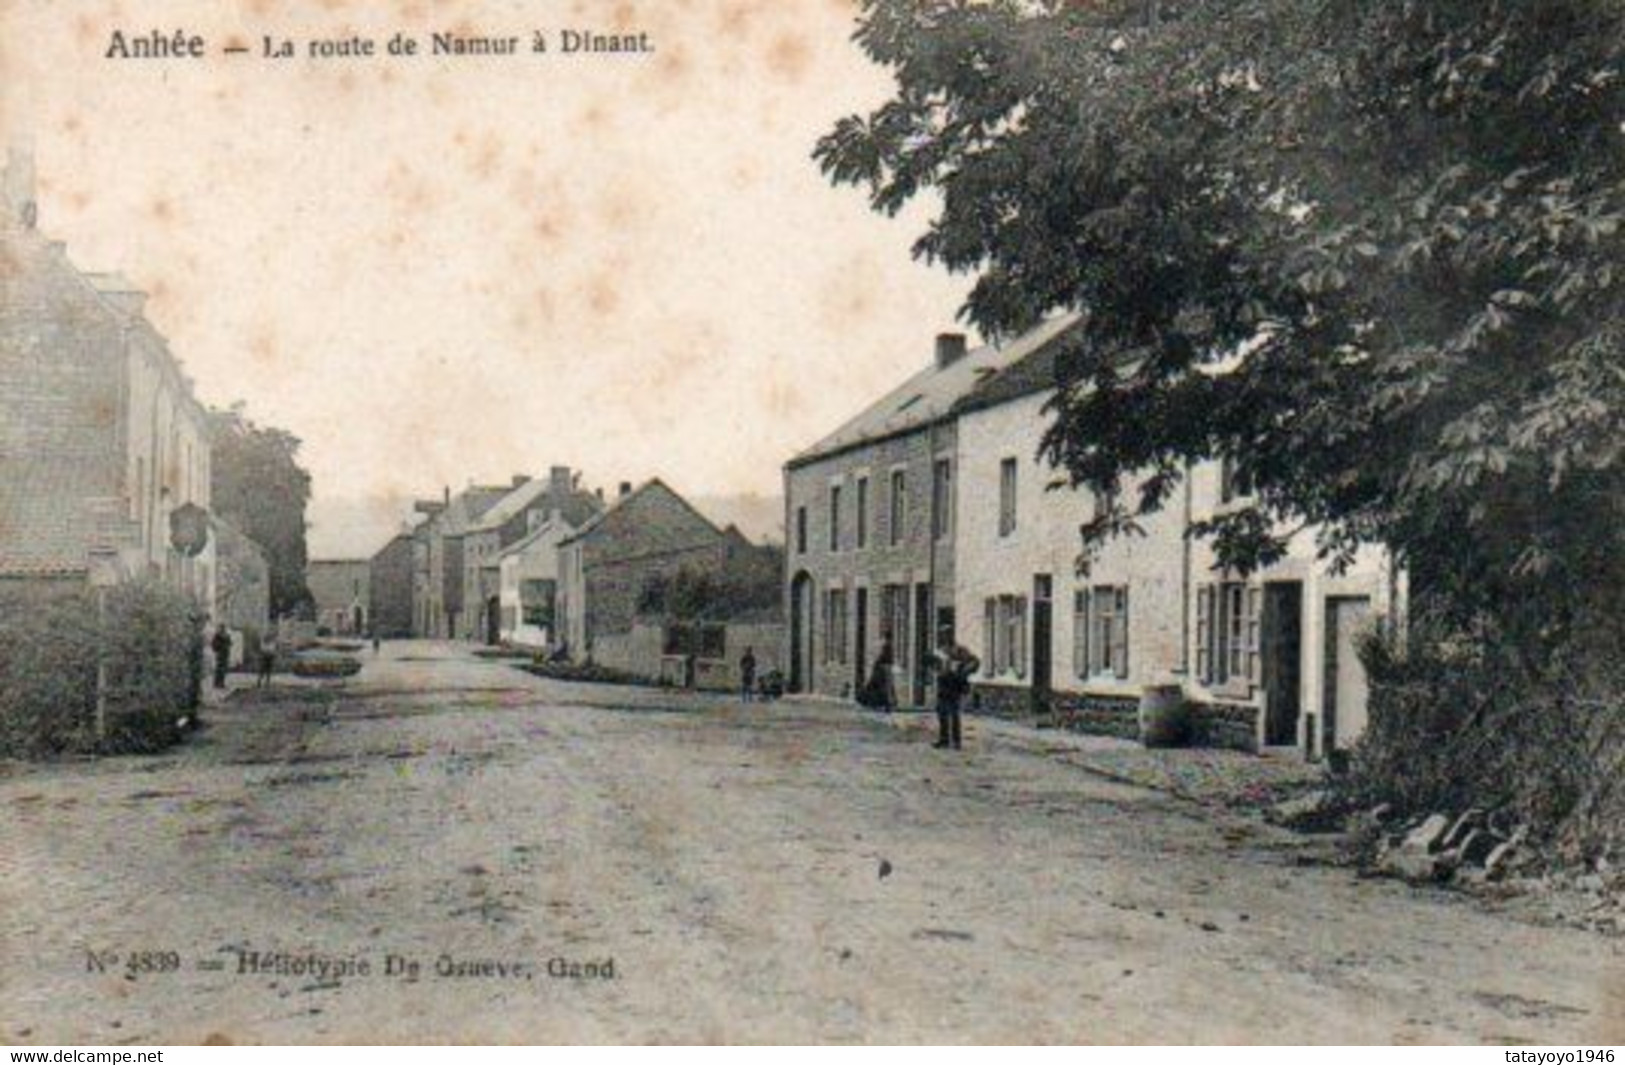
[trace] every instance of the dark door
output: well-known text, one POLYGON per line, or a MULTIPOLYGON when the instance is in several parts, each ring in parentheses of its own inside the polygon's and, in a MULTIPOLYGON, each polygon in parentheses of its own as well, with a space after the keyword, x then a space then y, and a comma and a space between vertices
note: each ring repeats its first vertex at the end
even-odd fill
POLYGON ((1047 711, 1052 683, 1052 626, 1052 577, 1047 574, 1038 574, 1033 577, 1033 612, 1031 654, 1033 710, 1040 713, 1047 711))
POLYGON ((867 679, 868 613, 868 588, 860 587, 856 590, 855 603, 855 642, 853 659, 854 669, 853 694, 861 692, 867 679))
POLYGON ((806 692, 812 690, 812 656, 810 652, 809 643, 813 629, 811 614, 813 593, 811 577, 804 572, 795 576, 791 586, 790 625, 790 670, 789 687, 792 692, 806 692))
POLYGON ((486 642, 490 645, 495 645, 499 643, 501 638, 501 616, 500 597, 494 596, 488 599, 486 606, 486 642))
POLYGON ((1265 743, 1275 747, 1296 744, 1299 714, 1301 710, 1302 608, 1303 591, 1301 582, 1274 582, 1266 584, 1262 622, 1262 683, 1266 702, 1265 743))
POLYGON ((928 667, 931 653, 931 591, 929 585, 919 583, 915 588, 915 616, 912 670, 912 705, 923 706, 927 703, 926 690, 929 673, 928 667))

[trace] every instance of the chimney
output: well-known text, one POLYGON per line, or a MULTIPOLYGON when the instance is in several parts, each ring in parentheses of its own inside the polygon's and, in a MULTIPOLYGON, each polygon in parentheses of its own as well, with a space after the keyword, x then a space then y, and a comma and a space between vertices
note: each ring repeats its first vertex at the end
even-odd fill
POLYGON ((964 357, 967 351, 967 343, 965 333, 938 333, 935 342, 935 364, 937 369, 942 370, 947 368, 964 357))
POLYGON ((532 478, 527 474, 514 474, 511 479, 511 487, 515 489, 523 486, 529 482, 532 478))
POLYGON ((596 488, 595 493, 597 498, 599 502, 603 502, 604 496, 603 490, 601 487, 597 489, 596 488))
POLYGON ((619 498, 624 498, 632 493, 632 483, 624 481, 619 484, 619 498))
POLYGON ((443 486, 443 493, 442 502, 444 506, 449 506, 450 496, 449 484, 445 486, 443 486))
POLYGON ((37 204, 35 184, 35 168, 32 152, 25 147, 13 145, 8 147, 3 182, 5 205, 26 228, 34 229, 37 219, 37 204))
POLYGON ((550 468, 549 475, 549 493, 556 498, 562 499, 570 494, 575 486, 571 468, 564 465, 555 465, 550 468))

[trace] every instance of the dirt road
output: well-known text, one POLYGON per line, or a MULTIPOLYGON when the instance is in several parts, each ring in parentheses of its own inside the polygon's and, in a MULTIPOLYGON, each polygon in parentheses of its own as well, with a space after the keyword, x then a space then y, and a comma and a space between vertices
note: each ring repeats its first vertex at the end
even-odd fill
POLYGON ((1297 862, 1302 840, 1251 821, 1219 817, 1157 792, 1122 785, 981 734, 959 755, 928 749, 923 732, 823 704, 736 705, 720 699, 548 682, 442 644, 395 644, 339 692, 284 688, 268 699, 233 699, 198 740, 167 756, 0 770, 0 1042, 401 1041, 1526 1041, 1580 1045, 1625 1040, 1625 955, 1618 940, 1518 922, 1454 897, 1297 862))

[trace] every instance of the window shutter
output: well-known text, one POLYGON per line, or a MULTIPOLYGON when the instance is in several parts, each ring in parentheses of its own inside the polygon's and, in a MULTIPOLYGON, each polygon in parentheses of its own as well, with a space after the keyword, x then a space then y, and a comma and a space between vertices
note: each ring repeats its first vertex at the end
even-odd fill
POLYGON ((1212 584, 1202 584, 1197 589, 1196 657, 1198 680, 1205 685, 1212 683, 1213 590, 1212 584))
POLYGON ((1114 623, 1117 627, 1116 647, 1117 651, 1116 675, 1121 679, 1126 679, 1129 675, 1128 613, 1129 603, 1128 586, 1122 586, 1116 590, 1117 609, 1114 623))
POLYGON ((1027 598, 1018 596, 1012 603, 1014 614, 1015 648, 1013 665, 1018 678, 1024 678, 1026 674, 1027 656, 1027 598))
POLYGON ((1247 666, 1247 676, 1254 685, 1261 683, 1261 652, 1260 643, 1262 587, 1250 586, 1247 590, 1246 624, 1247 666))
POLYGON ((1084 590, 1075 591, 1073 619, 1073 664, 1075 677, 1084 678, 1088 676, 1088 593, 1084 590))
POLYGON ((983 659, 985 672, 990 676, 997 672, 997 634, 998 616, 996 599, 988 598, 984 605, 984 652, 983 659))

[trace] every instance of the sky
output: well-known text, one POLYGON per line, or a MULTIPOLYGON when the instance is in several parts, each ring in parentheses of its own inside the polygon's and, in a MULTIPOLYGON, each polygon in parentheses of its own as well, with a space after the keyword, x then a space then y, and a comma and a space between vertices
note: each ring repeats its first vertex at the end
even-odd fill
POLYGON ((567 463, 604 488, 660 475, 681 492, 707 498, 777 496, 783 462, 930 360, 934 334, 951 328, 969 282, 913 261, 908 249, 929 218, 921 208, 893 221, 871 213, 861 191, 828 186, 809 153, 837 117, 881 102, 891 83, 850 41, 855 9, 844 0, 404 2, 228 0, 224 2, 9 0, 0 11, 0 133, 33 150, 39 183, 39 226, 84 270, 118 270, 149 292, 148 313, 211 405, 244 400, 251 418, 295 432, 314 482, 311 546, 315 557, 370 553, 398 526, 404 501, 567 463), (261 59, 262 38, 387 40, 399 31, 428 45, 431 32, 521 38, 517 57, 261 59), (145 35, 203 35, 205 59, 104 59, 113 31, 145 35), (563 30, 649 34, 652 55, 563 55, 556 48, 563 30), (551 47, 542 57, 527 51, 537 29, 551 47))

